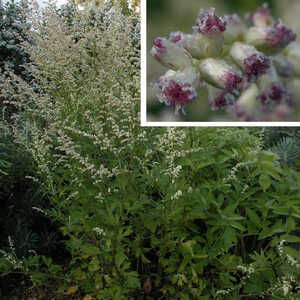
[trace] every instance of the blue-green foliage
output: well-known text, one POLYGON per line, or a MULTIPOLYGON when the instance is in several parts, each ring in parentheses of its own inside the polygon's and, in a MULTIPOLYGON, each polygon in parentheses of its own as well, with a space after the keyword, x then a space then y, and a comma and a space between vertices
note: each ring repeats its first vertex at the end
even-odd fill
POLYGON ((29 80, 30 78, 27 71, 23 65, 29 62, 29 55, 25 53, 20 44, 24 41, 28 41, 28 37, 27 32, 30 27, 29 23, 26 16, 25 11, 27 7, 26 1, 16 2, 12 0, 1 3, 0 8, 0 72, 3 73, 5 64, 16 74, 20 76, 25 80, 29 80))
POLYGON ((270 149, 270 150, 278 155, 281 164, 288 167, 293 167, 299 169, 300 167, 300 127, 273 127, 271 128, 266 128, 265 131, 265 138, 264 136, 265 147, 270 149))

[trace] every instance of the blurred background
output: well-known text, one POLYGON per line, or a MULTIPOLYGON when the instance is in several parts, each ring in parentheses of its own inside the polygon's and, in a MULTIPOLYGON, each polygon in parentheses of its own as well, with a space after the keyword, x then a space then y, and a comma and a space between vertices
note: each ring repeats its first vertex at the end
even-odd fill
POLYGON ((195 23, 196 17, 200 8, 204 8, 215 7, 217 15, 237 13, 242 17, 248 12, 252 12, 264 3, 268 3, 273 16, 280 19, 297 32, 299 41, 300 31, 300 1, 298 0, 240 0, 186 0, 147 0, 147 98, 147 121, 233 121, 222 111, 211 111, 208 105, 207 95, 205 91, 199 93, 199 97, 192 103, 185 107, 186 115, 175 116, 172 109, 158 101, 149 85, 168 70, 159 64, 149 53, 152 47, 152 41, 157 37, 168 37, 171 31, 182 31, 188 33, 192 33, 192 27, 195 23))

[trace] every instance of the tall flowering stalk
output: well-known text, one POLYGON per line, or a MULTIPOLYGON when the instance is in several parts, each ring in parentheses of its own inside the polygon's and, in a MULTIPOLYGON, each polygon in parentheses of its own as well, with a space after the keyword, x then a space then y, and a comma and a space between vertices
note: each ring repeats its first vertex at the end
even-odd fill
POLYGON ((266 4, 247 16, 245 22, 236 14, 221 17, 216 15, 214 8, 201 9, 197 16, 193 32, 188 34, 179 31, 171 32, 168 38, 155 38, 150 54, 164 66, 170 69, 152 85, 158 100, 173 108, 176 114, 184 111, 185 106, 198 99, 199 88, 207 89, 209 104, 212 110, 225 109, 234 119, 246 121, 272 121, 295 120, 294 111, 300 103, 294 83, 300 68, 300 44, 295 42, 296 34, 279 20, 275 20, 266 4))

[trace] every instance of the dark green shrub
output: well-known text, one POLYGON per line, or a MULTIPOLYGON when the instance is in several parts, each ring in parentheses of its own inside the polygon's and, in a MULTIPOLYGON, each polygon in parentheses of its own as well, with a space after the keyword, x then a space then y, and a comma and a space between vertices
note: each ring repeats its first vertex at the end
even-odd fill
POLYGON ((1 245, 6 244, 9 236, 14 240, 16 253, 19 258, 26 256, 29 250, 37 251, 37 248, 46 254, 51 254, 51 247, 55 247, 54 236, 50 229, 51 226, 49 220, 45 220, 43 212, 43 206, 47 206, 47 199, 38 182, 33 180, 35 175, 36 169, 34 162, 29 152, 23 146, 16 142, 10 126, 6 123, 1 121, 0 144, 0 155, 4 168, 1 168, 0 196, 1 202, 0 222, 1 230, 0 241, 1 245), (35 207, 41 208, 41 210, 35 209, 35 207))

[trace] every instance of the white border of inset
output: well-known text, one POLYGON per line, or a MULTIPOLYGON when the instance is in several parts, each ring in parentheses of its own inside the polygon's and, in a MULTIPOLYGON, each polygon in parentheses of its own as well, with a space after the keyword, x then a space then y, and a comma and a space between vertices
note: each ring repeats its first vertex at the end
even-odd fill
POLYGON ((147 35, 147 31, 146 18, 147 20, 146 11, 146 0, 144 1, 142 0, 141 3, 141 80, 140 84, 141 98, 141 126, 148 126, 146 119, 147 109, 147 70, 146 65, 147 45, 146 39, 147 35))
POLYGON ((147 44, 146 40, 147 34, 147 26, 146 22, 147 18, 146 11, 146 1, 152 1, 150 0, 141 1, 141 81, 140 85, 141 95, 141 109, 140 113, 141 121, 141 126, 150 127, 164 127, 168 126, 181 127, 193 127, 191 126, 206 127, 275 127, 300 127, 300 122, 162 122, 164 121, 156 122, 147 122, 147 69, 146 65, 147 49, 147 44))

